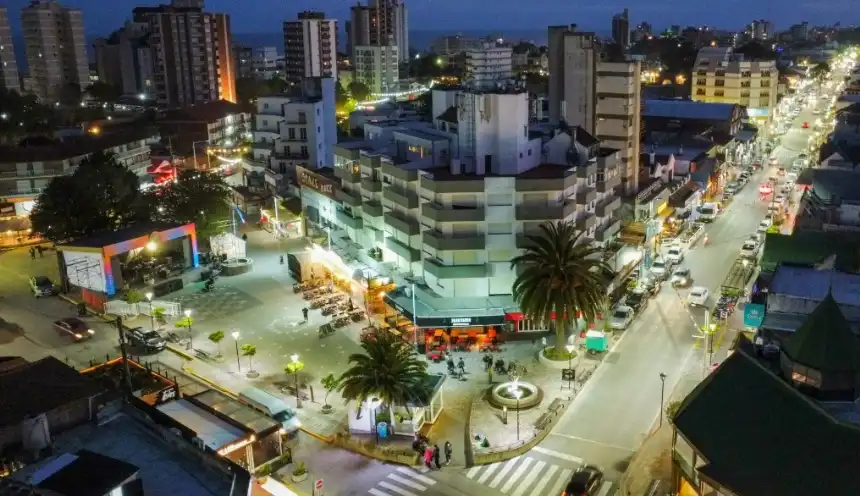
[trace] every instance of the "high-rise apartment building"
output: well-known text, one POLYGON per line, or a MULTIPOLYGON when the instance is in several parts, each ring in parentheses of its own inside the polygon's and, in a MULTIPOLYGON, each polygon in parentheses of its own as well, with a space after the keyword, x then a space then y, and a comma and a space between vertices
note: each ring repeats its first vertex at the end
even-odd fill
POLYGON ((600 140, 603 146, 619 150, 622 164, 622 187, 627 194, 633 194, 638 190, 640 137, 640 78, 641 66, 639 61, 602 61, 594 33, 577 32, 572 26, 550 26, 549 31, 549 111, 551 123, 565 122, 572 126, 580 126, 600 140))
POLYGON ((791 26, 790 31, 792 40, 799 41, 804 41, 808 39, 809 35, 809 26, 807 20, 799 24, 795 24, 791 26))
POLYGON ((139 7, 134 9, 134 21, 149 23, 151 32, 150 41, 153 57, 153 73, 156 104, 167 107, 179 107, 220 100, 236 102, 235 82, 236 76, 231 37, 229 15, 205 12, 198 6, 201 2, 193 2, 195 6, 181 6, 183 2, 174 0, 174 4, 151 7, 139 7))
POLYGON ((376 94, 395 92, 399 90, 399 62, 397 45, 369 45, 355 47, 355 53, 353 62, 355 70, 354 75, 355 80, 365 84, 371 92, 376 94))
POLYGON ((622 47, 627 47, 630 42, 630 28, 629 11, 627 8, 621 13, 614 15, 612 19, 612 37, 614 42, 622 47))
POLYGON ((772 39, 776 34, 774 27, 772 22, 761 19, 759 20, 755 20, 747 26, 745 33, 749 39, 764 40, 772 39))
POLYGON ((4 7, 0 7, 0 87, 19 92, 21 91, 21 87, 11 32, 7 9, 4 7))
POLYGON ((53 0, 31 0, 30 4, 22 10, 21 17, 23 34, 32 89, 36 96, 44 101, 58 101, 63 88, 73 84, 83 90, 89 85, 89 72, 82 12, 78 9, 64 7, 53 0))
POLYGON ((465 78, 469 84, 475 87, 486 87, 512 79, 512 47, 500 47, 490 43, 485 43, 479 48, 474 48, 466 51, 466 74, 465 78))
POLYGON ((285 72, 288 80, 296 82, 308 77, 318 77, 337 78, 337 22, 332 19, 327 19, 323 12, 300 12, 296 21, 287 21, 283 23, 285 50, 285 72))
POLYGON ((368 6, 359 4, 351 8, 351 18, 348 24, 347 33, 348 40, 347 45, 349 55, 355 57, 354 50, 359 46, 378 45, 376 46, 395 45, 398 50, 400 63, 407 61, 409 56, 408 22, 406 5, 400 0, 372 0, 368 6))
POLYGON ((763 60, 759 61, 745 60, 743 55, 734 54, 731 48, 721 47, 706 47, 699 51, 692 75, 692 100, 697 101, 720 103, 730 103, 745 106, 751 119, 765 121, 771 118, 777 102, 778 69, 774 60, 763 60))

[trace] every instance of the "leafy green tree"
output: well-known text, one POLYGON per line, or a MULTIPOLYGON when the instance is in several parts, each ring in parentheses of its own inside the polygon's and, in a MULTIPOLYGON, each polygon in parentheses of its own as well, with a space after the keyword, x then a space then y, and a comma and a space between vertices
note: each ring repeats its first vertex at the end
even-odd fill
POLYGON ((180 170, 176 181, 151 190, 151 199, 156 208, 155 217, 165 222, 183 224, 194 222, 198 238, 205 241, 211 236, 225 231, 230 217, 231 199, 231 190, 220 174, 191 170, 180 170))
POLYGON ((39 196, 30 218, 33 230, 52 242, 61 242, 105 232, 126 228, 136 223, 149 220, 151 206, 141 191, 137 175, 120 165, 109 155, 99 152, 82 161, 72 175, 58 177, 52 180, 39 196))
POLYGON ((321 384, 326 392, 324 399, 324 406, 328 406, 327 399, 330 393, 337 388, 339 383, 338 378, 334 376, 334 374, 330 373, 321 379, 321 384))
POLYGON ((256 346, 252 344, 244 344, 240 347, 242 355, 248 357, 249 363, 249 369, 253 370, 252 359, 256 355, 257 351, 256 346))
POLYGON ((351 98, 359 102, 366 101, 371 95, 371 91, 369 87, 365 84, 358 81, 354 81, 350 83, 348 88, 351 98))
POLYGON ((219 330, 209 334, 208 339, 215 344, 218 348, 218 356, 222 355, 220 346, 220 342, 227 336, 223 330, 219 330))
POLYGON ((346 402, 358 400, 363 401, 376 396, 386 406, 400 405, 405 406, 414 395, 427 376, 427 364, 416 353, 412 347, 390 333, 379 333, 371 340, 362 341, 361 346, 364 352, 350 355, 347 361, 352 365, 340 376, 338 388, 346 402))
POLYGON ((553 355, 557 359, 565 356, 566 336, 579 315, 587 322, 592 322, 605 303, 608 281, 607 275, 612 271, 600 258, 600 248, 581 242, 582 232, 578 232, 572 223, 567 222, 543 223, 538 234, 526 236, 528 241, 523 253, 512 260, 511 265, 518 273, 512 288, 513 296, 524 314, 549 326, 554 313, 556 337, 553 355))

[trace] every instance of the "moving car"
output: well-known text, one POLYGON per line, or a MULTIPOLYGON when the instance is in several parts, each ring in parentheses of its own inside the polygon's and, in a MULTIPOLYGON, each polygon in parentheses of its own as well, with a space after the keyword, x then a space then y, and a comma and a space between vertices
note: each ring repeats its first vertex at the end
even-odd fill
POLYGON ((684 256, 683 251, 680 246, 671 246, 668 250, 664 258, 671 263, 676 264, 683 262, 684 256))
POLYGON ((614 329, 623 330, 627 328, 632 321, 634 314, 634 310, 626 305, 616 306, 610 318, 610 328, 614 329))
POLYGON ((766 233, 769 228, 771 227, 771 222, 767 219, 763 219, 760 223, 756 231, 758 233, 762 233, 762 234, 766 233))
POLYGON ((666 263, 662 260, 657 260, 653 262, 653 263, 650 269, 650 273, 654 276, 662 280, 666 277, 667 273, 667 268, 666 263))
POLYGON ((685 287, 691 284, 692 282, 691 272, 690 269, 683 267, 678 267, 673 271, 671 278, 671 283, 673 287, 685 287))
POLYGON ((688 296, 688 304, 691 306, 706 306, 709 294, 709 292, 707 288, 699 286, 692 288, 688 296))
POLYGON ((139 347, 151 351, 160 351, 164 350, 166 346, 166 342, 164 338, 156 332, 152 330, 145 330, 140 327, 130 329, 127 333, 127 335, 133 346, 139 347))
POLYGON ((630 307, 636 314, 647 307, 648 296, 644 289, 637 288, 626 294, 624 301, 624 306, 630 307))
POLYGON ((777 157, 773 156, 769 158, 769 165, 772 166, 778 166, 779 162, 777 157))
POLYGON ((758 243, 748 240, 743 243, 741 249, 740 256, 746 258, 756 258, 759 250, 759 246, 758 243))
POLYGON ((92 329, 90 329, 87 323, 78 318, 64 318, 53 322, 53 327, 59 334, 71 337, 76 341, 82 341, 92 338, 95 333, 92 329))
POLYGON ((577 470, 571 477, 562 496, 592 496, 597 494, 602 484, 604 476, 600 469, 592 465, 584 465, 577 470))
POLYGON ((29 283, 31 290, 36 298, 44 296, 52 296, 57 294, 56 288, 51 280, 45 276, 29 277, 29 283))

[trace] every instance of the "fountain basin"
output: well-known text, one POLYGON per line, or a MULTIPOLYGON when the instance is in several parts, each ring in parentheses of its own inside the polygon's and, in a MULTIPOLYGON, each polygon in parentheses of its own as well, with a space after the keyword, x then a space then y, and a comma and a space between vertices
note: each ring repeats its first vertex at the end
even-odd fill
POLYGON ((222 270, 221 274, 225 276, 230 276, 242 274, 249 272, 253 266, 253 260, 249 258, 237 258, 233 259, 229 259, 222 264, 222 270))
POLYGON ((492 387, 490 394, 489 401, 495 406, 499 408, 505 407, 509 410, 523 410, 531 408, 539 404, 543 398, 543 393, 542 389, 535 385, 527 382, 517 381, 510 381, 492 387), (520 391, 521 396, 518 401, 513 391, 520 391))

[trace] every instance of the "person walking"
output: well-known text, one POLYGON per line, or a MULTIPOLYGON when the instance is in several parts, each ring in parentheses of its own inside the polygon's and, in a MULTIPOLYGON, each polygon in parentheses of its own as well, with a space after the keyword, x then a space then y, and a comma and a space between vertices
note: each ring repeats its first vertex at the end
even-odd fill
POLYGON ((433 460, 437 469, 441 469, 440 456, 441 456, 440 449, 437 444, 434 444, 432 452, 433 452, 433 460))
POLYGON ((445 463, 447 466, 450 462, 453 451, 452 445, 450 441, 446 441, 444 445, 445 463))
POLYGON ((429 447, 425 447, 424 454, 424 462, 426 466, 428 469, 432 469, 433 455, 433 448, 429 447))
POLYGON ((38 253, 40 258, 42 258, 44 257, 43 253, 43 249, 41 245, 37 245, 36 249, 38 253))
POLYGON ((460 372, 461 376, 465 374, 465 363, 463 357, 460 357, 457 364, 460 372))
POLYGON ((31 258, 31 259, 35 259, 35 249, 31 247, 29 250, 29 251, 31 258))
POLYGON ((308 320, 308 310, 306 307, 302 309, 303 318, 306 323, 308 320))

